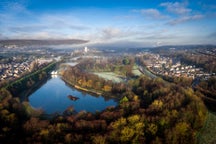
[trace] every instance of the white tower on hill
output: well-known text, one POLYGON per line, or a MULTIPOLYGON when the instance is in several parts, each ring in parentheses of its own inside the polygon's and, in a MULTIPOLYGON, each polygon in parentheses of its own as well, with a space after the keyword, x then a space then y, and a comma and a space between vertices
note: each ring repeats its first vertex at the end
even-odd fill
POLYGON ((84 49, 85 54, 86 53, 88 52, 88 48, 86 46, 84 49))

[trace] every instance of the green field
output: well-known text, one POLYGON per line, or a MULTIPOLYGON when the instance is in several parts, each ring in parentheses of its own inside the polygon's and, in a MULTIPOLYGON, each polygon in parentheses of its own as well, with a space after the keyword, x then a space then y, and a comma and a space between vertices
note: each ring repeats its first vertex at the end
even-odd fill
POLYGON ((216 123, 216 114, 211 112, 208 112, 207 120, 206 121, 204 126, 200 132, 197 137, 197 143, 200 144, 215 144, 216 142, 216 125, 215 127, 216 123))
POLYGON ((94 74, 99 76, 100 77, 105 79, 106 80, 112 80, 114 82, 118 82, 116 83, 121 82, 124 80, 122 76, 118 75, 113 72, 94 72, 94 74))

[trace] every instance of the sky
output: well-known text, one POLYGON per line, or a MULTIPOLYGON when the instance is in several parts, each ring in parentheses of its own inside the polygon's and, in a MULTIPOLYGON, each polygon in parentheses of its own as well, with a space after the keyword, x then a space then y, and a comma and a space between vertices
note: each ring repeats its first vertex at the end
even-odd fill
POLYGON ((198 44, 216 44, 216 0, 178 0, 174 1, 168 0, 89 0, 0 0, 0 39, 78 39, 89 40, 88 44, 100 47, 104 46, 123 47, 143 47, 150 46, 173 45, 198 44))

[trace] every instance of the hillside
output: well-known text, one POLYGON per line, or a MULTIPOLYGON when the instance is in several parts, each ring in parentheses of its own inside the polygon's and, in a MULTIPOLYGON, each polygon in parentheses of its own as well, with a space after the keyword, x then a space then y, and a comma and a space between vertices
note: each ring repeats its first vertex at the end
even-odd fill
POLYGON ((44 40, 28 39, 10 39, 8 40, 0 40, 0 45, 6 46, 11 45, 21 46, 36 45, 61 45, 78 44, 82 44, 87 42, 89 42, 85 40, 73 39, 60 39, 44 40))

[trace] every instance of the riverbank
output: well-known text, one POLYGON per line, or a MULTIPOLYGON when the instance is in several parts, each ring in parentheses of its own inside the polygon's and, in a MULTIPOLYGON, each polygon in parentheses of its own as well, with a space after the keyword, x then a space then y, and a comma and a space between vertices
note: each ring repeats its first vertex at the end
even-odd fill
POLYGON ((52 77, 48 76, 42 80, 37 82, 30 88, 26 90, 19 94, 18 93, 18 97, 19 97, 21 102, 26 101, 28 101, 28 96, 29 96, 33 93, 48 81, 48 80, 52 77))
POLYGON ((49 64, 42 68, 28 74, 12 82, 7 84, 4 88, 10 91, 13 96, 15 96, 19 95, 24 91, 28 89, 30 89, 35 86, 34 85, 40 81, 44 81, 43 80, 48 78, 50 71, 54 69, 57 63, 58 62, 53 62, 49 64))
POLYGON ((102 95, 102 92, 96 92, 96 91, 84 88, 81 87, 77 85, 74 85, 75 88, 79 90, 81 90, 87 92, 93 93, 97 95, 102 95))
POLYGON ((90 93, 97 95, 103 95, 103 92, 99 92, 91 89, 84 88, 72 83, 64 78, 62 76, 61 78, 62 80, 69 85, 79 90, 90 93))
POLYGON ((53 62, 44 67, 33 72, 23 76, 23 77, 20 78, 16 80, 11 83, 9 83, 2 88, 4 88, 8 89, 10 87, 18 83, 21 83, 27 79, 29 79, 38 74, 39 74, 44 71, 47 72, 51 71, 55 66, 57 63, 58 62, 53 62))

